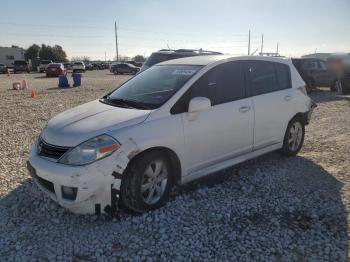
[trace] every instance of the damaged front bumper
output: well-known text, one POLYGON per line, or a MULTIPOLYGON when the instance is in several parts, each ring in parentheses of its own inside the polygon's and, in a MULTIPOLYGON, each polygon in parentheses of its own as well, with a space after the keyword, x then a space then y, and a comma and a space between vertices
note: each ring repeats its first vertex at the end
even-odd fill
POLYGON ((85 166, 70 166, 50 161, 37 155, 36 142, 32 147, 27 165, 29 171, 39 188, 47 194, 52 199, 62 206, 68 209, 74 213, 83 214, 99 214, 104 212, 110 214, 116 212, 117 204, 121 182, 121 175, 126 167, 128 159, 123 155, 123 151, 116 152, 110 156, 85 166))

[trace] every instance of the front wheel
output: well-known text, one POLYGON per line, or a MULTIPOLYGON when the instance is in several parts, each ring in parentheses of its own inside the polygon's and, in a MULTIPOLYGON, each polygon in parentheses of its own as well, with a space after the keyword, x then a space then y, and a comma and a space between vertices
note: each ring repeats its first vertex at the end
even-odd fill
POLYGON ((162 206, 167 202, 172 184, 170 164, 167 158, 160 152, 154 151, 143 155, 132 161, 126 172, 122 182, 121 191, 121 199, 127 208, 140 213, 147 211, 156 209, 162 206))
POLYGON ((284 137, 283 146, 281 151, 283 155, 290 156, 295 156, 300 150, 303 144, 305 133, 305 126, 303 122, 300 118, 297 117, 292 119, 289 123, 284 137))

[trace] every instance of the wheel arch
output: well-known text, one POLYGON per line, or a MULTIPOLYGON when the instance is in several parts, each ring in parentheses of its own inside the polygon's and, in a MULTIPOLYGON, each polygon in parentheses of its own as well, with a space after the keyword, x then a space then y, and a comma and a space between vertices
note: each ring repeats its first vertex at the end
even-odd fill
POLYGON ((179 158, 177 154, 171 149, 167 147, 159 146, 155 147, 151 147, 137 153, 137 154, 133 155, 128 164, 124 172, 126 172, 126 171, 131 164, 133 162, 145 154, 155 151, 162 152, 166 157, 169 161, 171 170, 172 170, 171 174, 173 175, 174 180, 174 184, 180 184, 181 180, 181 163, 179 158))

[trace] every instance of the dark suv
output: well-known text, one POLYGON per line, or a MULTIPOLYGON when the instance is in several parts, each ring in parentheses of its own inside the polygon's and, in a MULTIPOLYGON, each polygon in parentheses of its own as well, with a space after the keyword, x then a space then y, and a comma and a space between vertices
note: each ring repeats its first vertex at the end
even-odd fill
POLYGON ((13 69, 14 73, 21 72, 25 72, 30 73, 30 69, 28 63, 24 60, 15 60, 14 63, 14 67, 13 69))
POLYGON ((173 50, 163 49, 156 52, 153 52, 150 57, 146 60, 141 69, 141 71, 143 71, 152 66, 161 62, 174 59, 186 57, 205 55, 218 55, 223 53, 212 51, 206 51, 201 49, 197 50, 191 49, 183 49, 173 50))
POLYGON ((140 70, 139 68, 134 66, 134 65, 126 63, 122 63, 113 65, 112 66, 110 71, 115 74, 123 74, 125 73, 134 74, 134 75, 138 73, 140 70))
POLYGON ((336 74, 333 70, 329 68, 326 62, 320 59, 310 58, 302 58, 298 59, 291 59, 294 65, 305 82, 307 86, 308 93, 317 87, 330 87, 332 91, 335 91, 337 78, 336 74))

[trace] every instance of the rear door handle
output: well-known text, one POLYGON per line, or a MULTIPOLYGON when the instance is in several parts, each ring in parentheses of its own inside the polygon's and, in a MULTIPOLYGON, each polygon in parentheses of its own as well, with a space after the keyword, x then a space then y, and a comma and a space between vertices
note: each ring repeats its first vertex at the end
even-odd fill
POLYGON ((250 110, 252 108, 249 106, 244 106, 239 108, 239 112, 244 113, 250 110))
POLYGON ((284 97, 284 100, 289 101, 292 99, 292 96, 288 95, 284 97))

